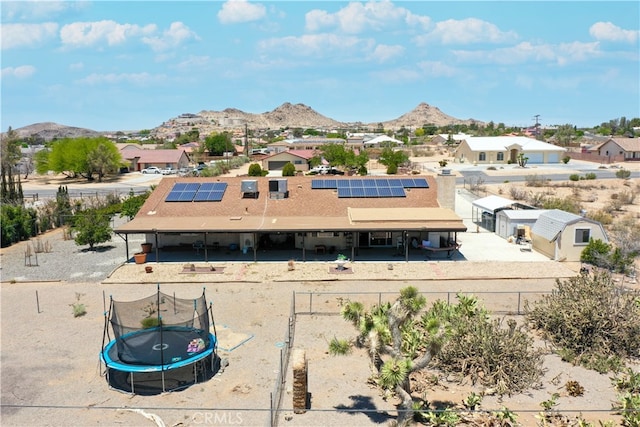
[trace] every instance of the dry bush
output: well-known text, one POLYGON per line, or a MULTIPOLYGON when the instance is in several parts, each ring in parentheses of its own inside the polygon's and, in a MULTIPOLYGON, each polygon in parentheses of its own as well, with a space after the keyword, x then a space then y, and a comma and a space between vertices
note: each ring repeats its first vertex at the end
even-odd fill
POLYGON ((602 372, 620 369, 622 358, 632 358, 640 356, 640 292, 630 291, 615 283, 609 274, 596 272, 594 275, 582 274, 564 281, 557 280, 554 292, 529 306, 528 301, 525 305, 526 318, 532 327, 541 331, 546 339, 550 341, 565 360, 602 372))
POLYGON ((513 200, 527 200, 528 196, 529 193, 525 190, 517 187, 511 187, 510 190, 510 195, 513 200))
POLYGON ((534 174, 532 175, 527 175, 525 178, 525 185, 529 187, 541 187, 547 184, 548 183, 548 179, 543 176, 539 176, 539 175, 534 174))
POLYGON ((591 212, 587 213, 587 217, 592 220, 600 222, 603 225, 609 225, 613 223, 613 217, 610 213, 603 210, 597 210, 599 211, 591 212))

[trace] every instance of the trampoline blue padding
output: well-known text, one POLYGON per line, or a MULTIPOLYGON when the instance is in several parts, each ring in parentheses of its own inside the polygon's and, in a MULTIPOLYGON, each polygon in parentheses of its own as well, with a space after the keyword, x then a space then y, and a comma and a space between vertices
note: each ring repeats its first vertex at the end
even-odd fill
POLYGON ((101 361, 105 363, 106 367, 123 372, 144 373, 166 371, 190 365, 213 354, 216 346, 216 337, 212 334, 204 335, 202 330, 179 327, 157 327, 133 332, 122 337, 123 339, 110 341, 100 354, 101 361), (208 340, 203 340, 205 347, 193 348, 193 342, 204 336, 207 336, 208 340), (122 345, 124 341, 127 345, 122 345))

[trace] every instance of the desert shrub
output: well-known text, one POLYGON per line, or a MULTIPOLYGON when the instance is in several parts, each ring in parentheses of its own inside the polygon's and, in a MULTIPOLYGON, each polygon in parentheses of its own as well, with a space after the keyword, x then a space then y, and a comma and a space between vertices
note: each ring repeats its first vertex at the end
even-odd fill
POLYGON ((254 163, 249 166, 248 171, 248 176, 257 177, 263 176, 262 173, 262 169, 259 163, 254 163))
POLYGON ((437 300, 425 318, 432 316, 444 320, 447 326, 448 334, 440 352, 434 358, 435 366, 445 372, 464 378, 471 378, 473 383, 478 382, 486 386, 495 388, 498 394, 517 393, 536 385, 542 375, 542 352, 533 346, 533 339, 512 319, 508 319, 505 327, 502 320, 490 319, 488 311, 480 306, 477 297, 458 295, 459 303, 454 306, 437 300))
POLYGON ((388 164, 387 167, 386 173, 390 175, 392 175, 397 174, 398 168, 399 167, 395 164, 388 164))
POLYGON ((541 205, 543 209, 557 209, 572 213, 578 214, 582 209, 578 201, 572 198, 565 197, 563 198, 555 198, 545 198, 541 205))
POLYGON ((624 205, 631 205, 634 203, 636 194, 635 193, 630 191, 625 190, 617 194, 617 197, 620 202, 624 205))
POLYGON ((622 210, 623 203, 622 202, 618 197, 619 196, 613 197, 613 195, 612 194, 612 199, 608 202, 604 209, 608 212, 610 213, 622 210))
POLYGON ((621 170, 617 170, 615 174, 617 178, 626 179, 630 177, 632 171, 624 169, 619 169, 621 170))
POLYGON ((141 324, 144 329, 156 327, 161 325, 161 320, 156 316, 152 316, 154 317, 147 317, 141 320, 141 324))
POLYGON ((494 171, 498 169, 494 166, 490 166, 486 168, 488 169, 486 170, 490 170, 494 171))
POLYGON ((548 180, 544 177, 536 174, 532 174, 534 175, 529 175, 525 176, 525 185, 529 187, 540 187, 545 186, 548 180))
POLYGON ((604 225, 609 225, 613 223, 613 216, 609 213, 603 210, 597 210, 599 211, 592 212, 587 214, 587 217, 595 221, 597 221, 604 225))
POLYGON ((566 164, 571 160, 571 157, 567 156, 564 156, 562 159, 562 161, 565 165, 566 164))
POLYGON ((295 176, 296 172, 295 166, 293 163, 289 162, 283 166, 282 172, 282 176, 295 176))
POLYGON ((613 406, 622 416, 622 426, 627 427, 636 427, 640 426, 640 372, 636 373, 629 367, 626 371, 611 379, 612 383, 620 394, 617 401, 613 406))
POLYGON ((582 250, 580 258, 581 262, 604 268, 609 268, 610 263, 609 258, 611 250, 611 246, 607 243, 599 239, 590 239, 588 245, 582 250))
POLYGON ((541 331, 544 337, 550 341, 564 358, 573 362, 603 372, 621 368, 621 358, 640 356, 640 304, 638 304, 639 292, 626 290, 614 282, 608 273, 596 273, 594 274, 582 274, 564 281, 557 280, 554 291, 533 304, 525 303, 526 318, 532 327, 541 331))
POLYGON ((580 179, 580 175, 578 174, 572 174, 569 176, 569 180, 574 181, 579 181, 580 179))
POLYGON ((585 179, 588 180, 594 180, 598 177, 597 176, 595 173, 591 172, 585 174, 585 179))
POLYGON ((526 200, 527 198, 527 191, 524 190, 517 187, 511 187, 510 190, 510 195, 513 200, 526 200))

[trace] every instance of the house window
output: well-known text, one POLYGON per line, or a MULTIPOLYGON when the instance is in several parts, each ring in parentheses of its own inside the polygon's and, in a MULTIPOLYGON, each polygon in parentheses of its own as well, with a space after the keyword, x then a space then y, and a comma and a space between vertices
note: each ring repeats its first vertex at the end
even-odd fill
POLYGON ((484 152, 480 152, 479 155, 479 161, 486 161, 486 153, 484 152))
POLYGON ((576 229, 575 232, 575 244, 578 245, 585 245, 589 243, 590 237, 590 229, 576 229))
POLYGON ((497 161, 504 161, 504 153, 500 152, 498 152, 497 155, 497 161))

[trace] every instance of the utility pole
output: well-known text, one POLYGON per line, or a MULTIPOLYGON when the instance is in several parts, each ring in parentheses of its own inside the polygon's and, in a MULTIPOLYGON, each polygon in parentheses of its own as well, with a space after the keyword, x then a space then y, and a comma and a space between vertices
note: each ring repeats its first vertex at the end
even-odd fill
POLYGON ((245 156, 247 156, 248 158, 250 151, 249 153, 248 134, 248 125, 249 124, 245 123, 245 127, 244 144, 244 150, 245 156))
POLYGON ((539 114, 534 116, 535 120, 535 123, 534 127, 535 131, 534 132, 537 140, 539 138, 540 134, 540 129, 539 131, 540 126, 539 119, 540 115, 539 114))

